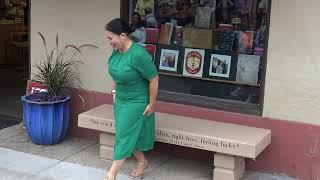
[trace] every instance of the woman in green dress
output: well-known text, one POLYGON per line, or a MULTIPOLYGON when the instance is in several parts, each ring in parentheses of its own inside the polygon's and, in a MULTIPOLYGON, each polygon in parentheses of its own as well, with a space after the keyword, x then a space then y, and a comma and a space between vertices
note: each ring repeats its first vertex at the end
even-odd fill
POLYGON ((151 57, 145 49, 130 39, 128 35, 131 31, 128 25, 122 20, 118 18, 109 22, 105 28, 105 34, 108 41, 112 47, 113 51, 108 61, 108 70, 114 82, 114 88, 115 92, 114 105, 115 127, 116 133, 115 137, 114 160, 110 169, 106 177, 107 180, 114 180, 116 176, 126 159, 133 154, 138 162, 137 167, 133 169, 131 175, 137 177, 141 175, 148 166, 148 162, 144 156, 143 151, 147 151, 153 148, 155 136, 155 117, 154 113, 156 98, 158 91, 158 74, 151 57))

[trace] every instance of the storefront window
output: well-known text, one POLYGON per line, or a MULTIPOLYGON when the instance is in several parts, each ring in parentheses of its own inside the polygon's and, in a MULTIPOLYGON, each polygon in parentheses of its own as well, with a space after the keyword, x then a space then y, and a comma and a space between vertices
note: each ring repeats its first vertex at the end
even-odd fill
POLYGON ((197 99, 201 99, 205 98, 213 103, 217 100, 226 100, 226 102, 233 104, 243 104, 244 107, 255 105, 259 108, 263 97, 262 92, 264 82, 265 58, 267 37, 270 0, 131 0, 126 2, 126 7, 121 7, 127 10, 126 17, 133 31, 131 38, 145 47, 154 58, 154 62, 159 71, 160 81, 159 88, 161 92, 168 95, 160 94, 160 97, 170 101, 173 94, 174 96, 192 97, 189 103, 197 104, 197 99))

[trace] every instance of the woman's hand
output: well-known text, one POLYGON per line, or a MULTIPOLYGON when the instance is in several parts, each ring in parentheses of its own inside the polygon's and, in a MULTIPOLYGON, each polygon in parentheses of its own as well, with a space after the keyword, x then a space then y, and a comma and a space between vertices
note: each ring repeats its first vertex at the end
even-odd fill
POLYGON ((148 116, 152 114, 154 112, 155 108, 155 103, 151 103, 149 104, 148 104, 143 114, 144 115, 148 116))
POLYGON ((155 110, 156 99, 158 91, 158 84, 159 78, 160 77, 156 76, 150 80, 150 86, 149 84, 150 94, 150 99, 149 103, 150 102, 146 108, 143 114, 144 115, 148 116, 152 114, 155 110))
POLYGON ((115 103, 116 90, 114 88, 111 92, 111 93, 113 97, 113 102, 115 103))

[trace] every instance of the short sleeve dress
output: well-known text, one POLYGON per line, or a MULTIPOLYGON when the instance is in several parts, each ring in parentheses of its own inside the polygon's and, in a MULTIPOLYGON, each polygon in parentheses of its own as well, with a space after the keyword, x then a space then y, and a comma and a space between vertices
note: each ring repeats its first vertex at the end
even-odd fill
POLYGON ((115 136, 114 160, 119 160, 130 157, 135 150, 143 151, 147 151, 152 149, 154 145, 155 135, 155 117, 154 113, 148 116, 143 115, 144 110, 149 103, 150 98, 149 91, 149 80, 157 76, 157 71, 152 61, 151 57, 146 50, 137 43, 133 42, 130 48, 126 52, 122 53, 116 50, 114 50, 108 61, 108 69, 109 73, 116 84, 116 94, 114 106, 115 126, 116 135, 115 136))

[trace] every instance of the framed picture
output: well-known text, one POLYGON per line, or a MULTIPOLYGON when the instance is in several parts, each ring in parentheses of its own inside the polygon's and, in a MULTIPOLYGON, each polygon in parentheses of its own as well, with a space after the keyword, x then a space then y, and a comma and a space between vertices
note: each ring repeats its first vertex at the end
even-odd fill
POLYGON ((220 77, 229 78, 230 74, 231 60, 232 57, 231 56, 215 54, 212 54, 211 57, 209 73, 210 76, 215 76, 220 77))
POLYGON ((177 68, 179 56, 179 51, 177 50, 165 49, 161 49, 161 53, 159 65, 159 69, 162 70, 177 72, 177 68))
POLYGON ((187 76, 198 77, 202 77, 203 73, 204 59, 205 54, 205 50, 199 49, 194 49, 186 48, 185 51, 184 60, 183 71, 183 75, 187 76))
POLYGON ((258 79, 259 67, 260 60, 260 56, 253 55, 239 54, 238 59, 237 70, 236 81, 238 82, 252 84, 257 84, 258 79))

